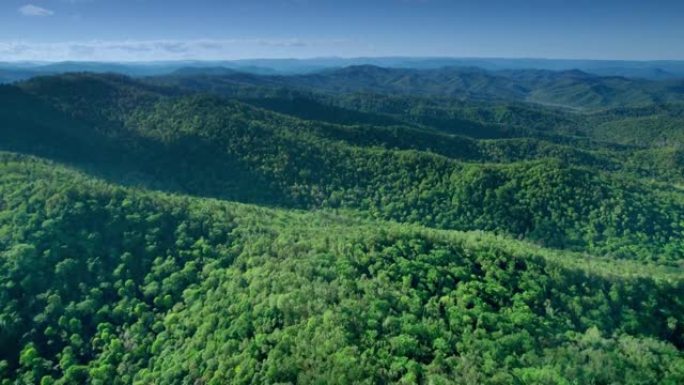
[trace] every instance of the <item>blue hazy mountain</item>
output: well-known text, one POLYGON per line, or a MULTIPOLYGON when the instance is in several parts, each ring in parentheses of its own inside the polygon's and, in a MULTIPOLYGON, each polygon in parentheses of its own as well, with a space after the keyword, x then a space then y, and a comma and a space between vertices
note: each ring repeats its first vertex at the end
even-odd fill
POLYGON ((79 62, 75 61, 50 63, 21 62, 17 63, 0 63, 0 82, 5 83, 27 79, 39 75, 52 75, 71 72, 116 73, 132 76, 150 76, 170 74, 179 70, 223 68, 243 72, 266 75, 287 75, 312 73, 332 69, 351 66, 369 65, 392 68, 433 69, 445 67, 475 67, 491 71, 530 69, 555 71, 578 70, 595 75, 659 80, 684 78, 684 61, 641 61, 595 60, 527 59, 492 58, 380 57, 339 58, 328 58, 298 59, 250 59, 230 61, 171 61, 149 62, 79 62))

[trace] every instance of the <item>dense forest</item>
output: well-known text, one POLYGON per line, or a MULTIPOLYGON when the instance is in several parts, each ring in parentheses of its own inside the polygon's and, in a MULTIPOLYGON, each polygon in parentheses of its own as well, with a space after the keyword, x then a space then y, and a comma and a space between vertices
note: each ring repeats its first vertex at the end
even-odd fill
POLYGON ((498 384, 562 385, 579 384, 683 384, 684 380, 684 90, 679 80, 645 80, 591 75, 578 71, 492 71, 450 68, 421 70, 357 66, 303 75, 255 75, 225 69, 181 70, 172 75, 138 78, 114 74, 75 73, 40 77, 0 87, 0 384, 498 384))

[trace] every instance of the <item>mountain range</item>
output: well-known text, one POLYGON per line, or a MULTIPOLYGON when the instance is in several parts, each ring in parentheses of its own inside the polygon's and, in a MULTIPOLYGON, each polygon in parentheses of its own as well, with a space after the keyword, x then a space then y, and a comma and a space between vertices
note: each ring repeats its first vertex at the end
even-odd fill
POLYGON ((684 61, 664 61, 576 60, 550 59, 467 58, 372 57, 356 58, 273 59, 248 59, 228 61, 191 61, 127 62, 0 62, 0 83, 4 83, 22 80, 41 75, 53 75, 69 72, 95 72, 99 73, 114 72, 131 76, 144 76, 167 75, 183 68, 205 69, 210 68, 224 68, 244 72, 263 75, 287 75, 308 74, 328 70, 354 66, 370 65, 387 68, 438 69, 447 67, 468 68, 479 68, 489 71, 520 70, 533 70, 563 71, 578 70, 600 76, 617 76, 638 79, 661 80, 684 78, 684 61))
MULTIPOLYGON (((684 85, 676 76, 605 76, 582 69, 537 69, 527 61, 487 61, 504 68, 454 66, 439 58, 421 62, 397 58, 385 67, 374 63, 285 74, 285 65, 272 71, 248 72, 216 63, 135 73, 116 67, 89 67, 90 72, 50 74, 33 68, 29 78, 0 86, 0 384, 472 384, 679 384, 684 382, 684 85)), ((240 64, 269 69, 262 60, 240 64)), ((633 63, 628 68, 652 70, 633 63)))

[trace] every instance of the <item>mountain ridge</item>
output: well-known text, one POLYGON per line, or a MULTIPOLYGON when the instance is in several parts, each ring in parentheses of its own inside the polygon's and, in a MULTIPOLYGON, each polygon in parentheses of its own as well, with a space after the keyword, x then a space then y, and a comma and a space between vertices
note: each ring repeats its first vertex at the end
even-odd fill
POLYGON ((634 101, 651 91, 651 82, 569 73, 529 71, 495 77, 483 70, 399 70, 366 66, 312 75, 266 76, 210 70, 162 77, 133 78, 119 74, 75 73, 40 77, 0 87, 0 385, 285 384, 574 384, 676 385, 684 381, 684 162, 681 144, 682 104, 652 100, 614 108, 594 95, 596 85, 621 92, 638 83, 643 93, 625 95, 634 101), (555 108, 521 98, 462 98, 436 94, 447 78, 445 89, 488 90, 503 86, 515 95, 527 89, 528 76, 555 86, 537 89, 542 100, 554 97, 594 108, 555 108), (331 91, 349 77, 373 92, 331 91), (435 88, 414 92, 427 77, 435 88))

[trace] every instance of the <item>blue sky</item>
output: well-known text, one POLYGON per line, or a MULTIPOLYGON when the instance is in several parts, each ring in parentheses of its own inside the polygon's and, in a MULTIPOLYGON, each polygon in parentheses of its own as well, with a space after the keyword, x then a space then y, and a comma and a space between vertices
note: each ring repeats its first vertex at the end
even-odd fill
POLYGON ((190 59, 219 59, 305 57, 412 56, 576 58, 587 59, 684 59, 684 0, 332 0, 1 0, 0 5, 0 60, 111 60, 134 61, 190 59))

